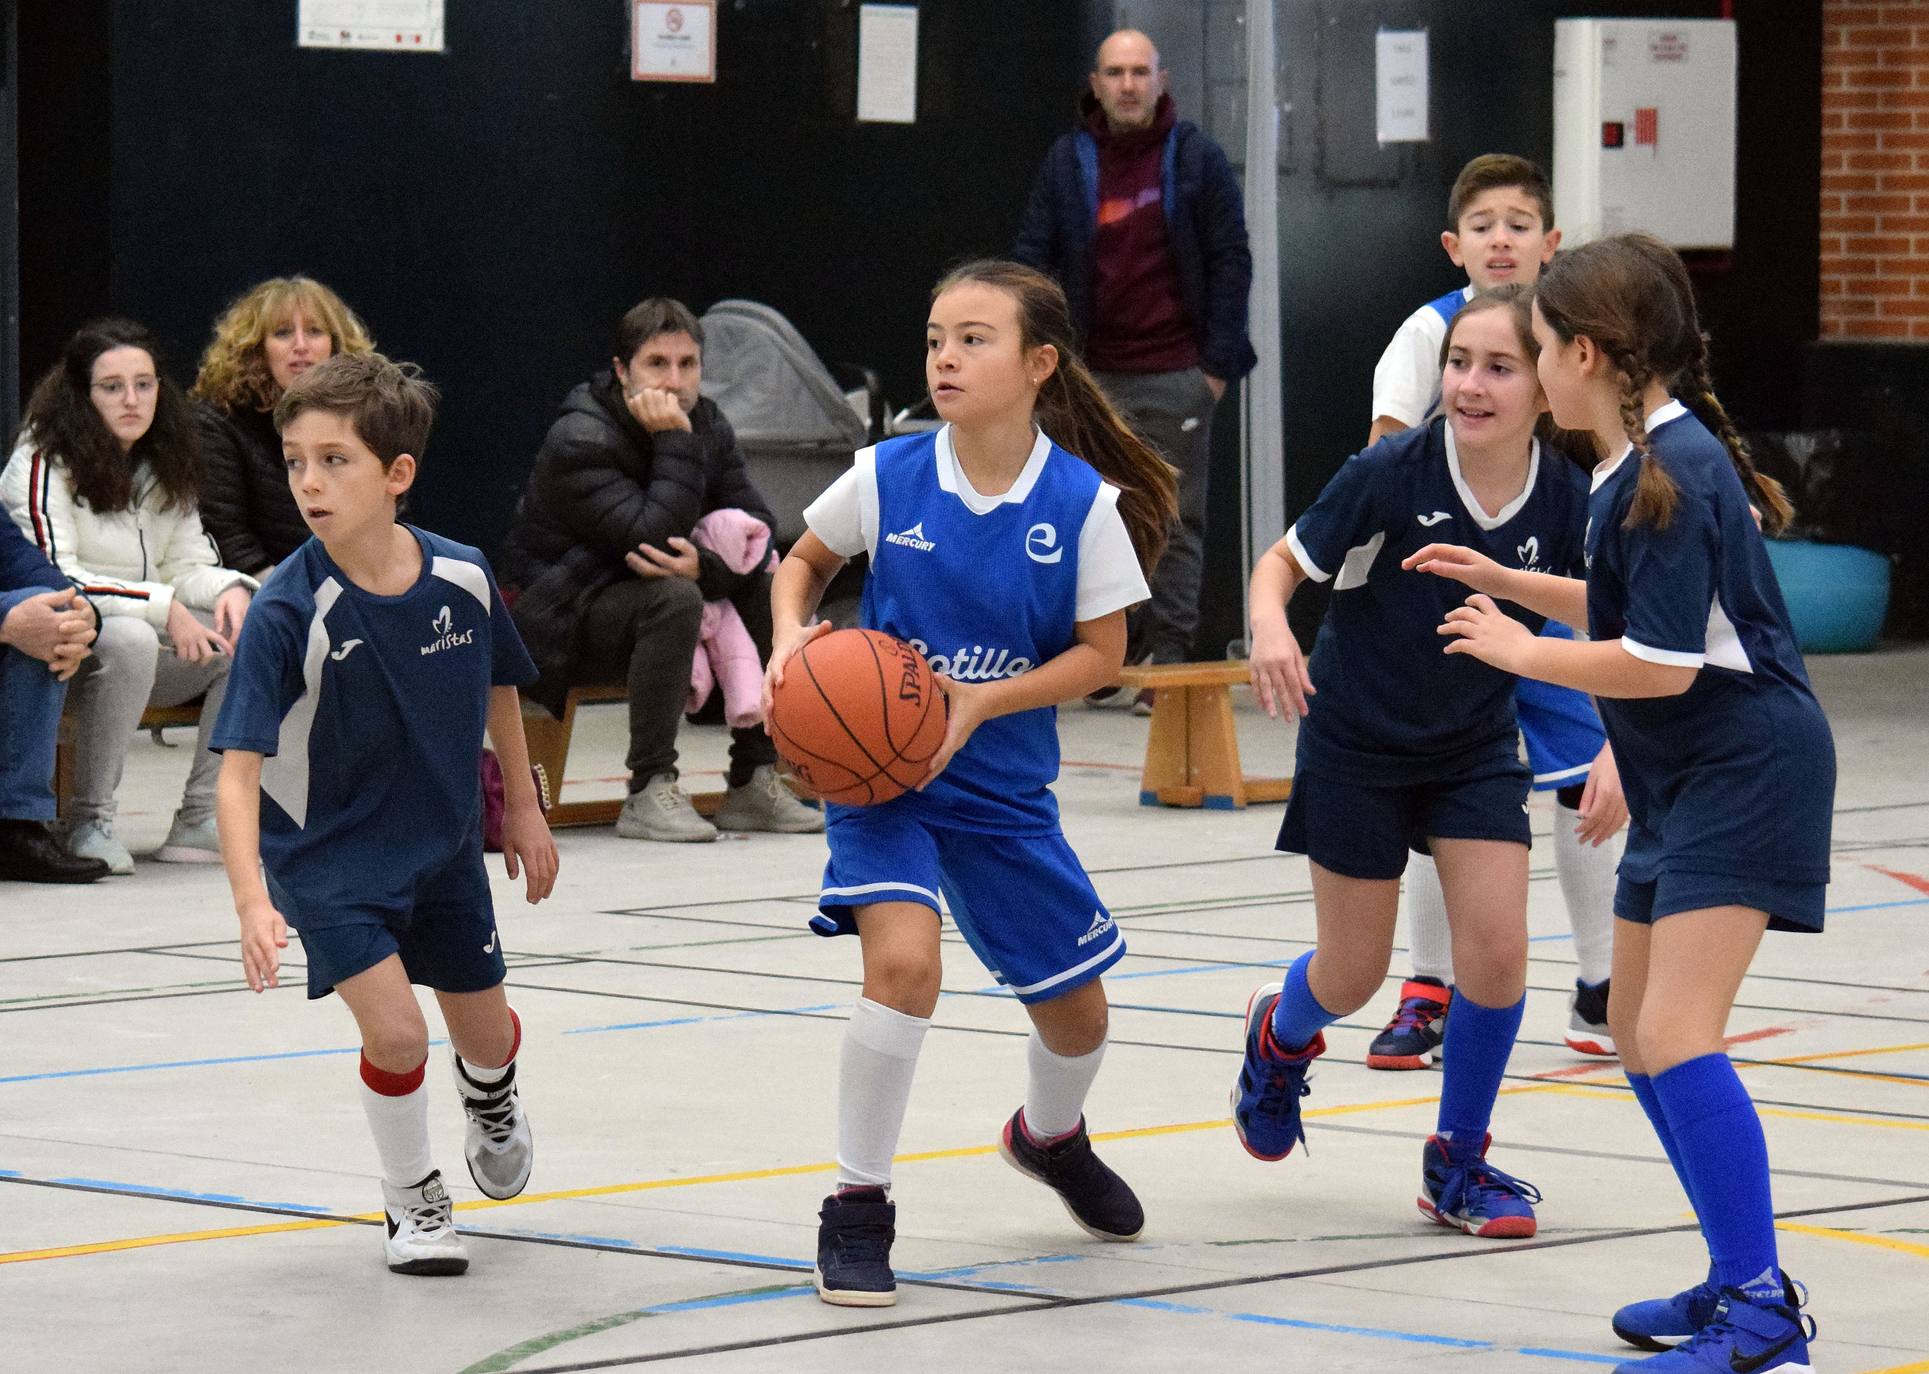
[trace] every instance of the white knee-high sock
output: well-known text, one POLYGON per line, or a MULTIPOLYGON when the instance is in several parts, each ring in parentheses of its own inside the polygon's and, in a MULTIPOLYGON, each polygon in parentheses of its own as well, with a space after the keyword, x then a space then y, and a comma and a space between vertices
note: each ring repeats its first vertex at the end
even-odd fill
POLYGON ((1554 813, 1554 844, 1557 873, 1571 925, 1580 981, 1594 985, 1610 977, 1612 968, 1613 903, 1623 842, 1618 836, 1597 847, 1582 842, 1575 832, 1580 813, 1557 804, 1554 813))
POLYGON ((890 1186, 892 1162, 909 1098, 916 1062, 930 1019, 910 1016, 860 996, 850 1019, 841 1051, 837 1161, 839 1186, 890 1186))
POLYGON ((424 1086, 426 1060, 407 1073, 392 1073, 372 1065, 364 1055, 360 1061, 361 1097, 386 1181, 399 1188, 420 1184, 433 1170, 428 1125, 428 1095, 424 1086))
POLYGON ((1449 986, 1453 984, 1451 937, 1444 897, 1434 859, 1429 855, 1409 853, 1404 886, 1409 925, 1409 948, 1413 973, 1419 976, 1432 977, 1449 986))
POLYGON ((1085 1055, 1073 1057, 1060 1056, 1048 1048, 1034 1028, 1028 1040, 1028 1081, 1024 1107, 1024 1125, 1034 1141, 1045 1143, 1074 1131, 1081 1122, 1084 1102, 1104 1055, 1105 1043, 1085 1055))

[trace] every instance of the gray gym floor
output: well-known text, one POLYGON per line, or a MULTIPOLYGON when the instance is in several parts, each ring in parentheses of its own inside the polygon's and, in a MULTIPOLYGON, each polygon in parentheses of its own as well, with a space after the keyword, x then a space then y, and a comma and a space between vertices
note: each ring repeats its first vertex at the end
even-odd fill
MULTIPOLYGON (((1412 1203, 1438 1076, 1367 1071, 1362 1054, 1395 992, 1333 1032, 1309 1102, 1310 1149, 1274 1166, 1247 1158, 1226 1121, 1247 993, 1305 947, 1313 925, 1305 861, 1272 853, 1278 805, 1238 813, 1141 809, 1135 799, 1145 720, 1078 708, 1063 711, 1065 825, 1131 944, 1109 979, 1114 1037, 1088 1111, 1103 1153, 1139 1190, 1150 1220, 1141 1243, 1104 1246, 1075 1228, 1052 1196, 999 1161, 992 1142, 1023 1091, 1025 1018, 956 939, 901 1145, 897 1307, 863 1312, 820 1305, 810 1285, 816 1208, 831 1182, 837 1045, 859 976, 857 946, 806 931, 824 853, 822 837, 755 836, 690 848, 621 841, 608 830, 564 830, 556 897, 532 910, 495 868, 512 995, 527 1028, 521 1077, 539 1148, 531 1190, 507 1204, 484 1201, 467 1183, 454 1089, 437 1089, 432 1128, 474 1262, 463 1279, 401 1279, 382 1267, 375 1163, 355 1091, 353 1023, 337 1003, 307 1004, 292 944, 281 991, 253 997, 241 983, 228 890, 218 870, 153 864, 89 889, 0 888, 0 1369, 573 1371, 675 1361, 714 1371, 1236 1367, 1362 1371, 1439 1358, 1457 1369, 1551 1370, 1623 1359, 1606 1319, 1618 1304, 1695 1282, 1705 1263, 1683 1195, 1618 1071, 1561 1045, 1573 970, 1563 910, 1544 846, 1535 849, 1529 1013, 1495 1120, 1495 1158, 1545 1192, 1533 1242, 1483 1242, 1426 1225, 1412 1203)), ((1770 1140, 1785 1266, 1813 1288, 1817 1367, 1841 1374, 1929 1372, 1929 723, 1923 714, 1929 647, 1810 661, 1842 762, 1828 934, 1768 937, 1729 1029, 1770 1140)), ((160 844, 185 768, 184 751, 140 739, 131 758, 122 833, 138 856, 160 844)), ((570 774, 611 791, 622 753, 620 707, 585 714, 570 774)), ((1247 771, 1286 772, 1292 738, 1238 694, 1247 771)), ((685 730, 690 781, 715 786, 721 732, 685 730)))

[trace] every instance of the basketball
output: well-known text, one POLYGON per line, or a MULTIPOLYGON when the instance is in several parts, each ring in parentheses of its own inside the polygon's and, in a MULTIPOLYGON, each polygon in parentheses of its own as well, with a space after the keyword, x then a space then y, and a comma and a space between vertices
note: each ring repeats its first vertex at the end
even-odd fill
POLYGON ((891 800, 922 781, 945 736, 949 704, 925 658, 909 643, 876 631, 845 628, 811 640, 792 658, 772 699, 768 728, 776 747, 793 775, 821 800, 852 806, 874 805, 891 800))

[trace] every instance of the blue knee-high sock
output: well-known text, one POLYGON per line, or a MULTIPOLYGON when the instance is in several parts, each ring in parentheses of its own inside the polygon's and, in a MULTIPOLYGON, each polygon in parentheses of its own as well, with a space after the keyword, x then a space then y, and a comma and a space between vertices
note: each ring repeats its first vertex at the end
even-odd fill
POLYGON ((1711 1256, 1716 1279, 1721 1285, 1779 1299, 1781 1293, 1767 1151, 1757 1111, 1726 1054, 1713 1053, 1687 1061, 1652 1077, 1652 1088, 1663 1109, 1711 1256))
POLYGON ((1274 1039, 1283 1050, 1296 1051, 1308 1045, 1324 1028, 1337 1020, 1339 1015, 1326 1009, 1310 990, 1307 973, 1314 953, 1308 952, 1294 962, 1287 974, 1273 1013, 1272 1026, 1274 1039))
POLYGON ((1492 1110, 1523 1016, 1524 996, 1508 1007, 1490 1008, 1473 1001, 1465 992, 1457 989, 1448 1016, 1443 1058, 1443 1086, 1437 1131, 1453 1140, 1478 1145, 1486 1137, 1492 1110))
MULTIPOLYGON (((1650 1121, 1669 1161, 1695 1212, 1699 1217, 1699 1209, 1695 1202, 1690 1179, 1659 1098, 1649 1075, 1627 1072, 1625 1076, 1636 1098, 1650 1121)), ((1718 1277, 1711 1258, 1708 1278, 1711 1283, 1716 1282, 1718 1277)))

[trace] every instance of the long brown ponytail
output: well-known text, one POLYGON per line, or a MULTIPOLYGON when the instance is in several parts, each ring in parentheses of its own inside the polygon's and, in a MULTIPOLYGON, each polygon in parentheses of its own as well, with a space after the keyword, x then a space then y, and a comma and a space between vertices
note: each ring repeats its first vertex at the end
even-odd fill
POLYGON ((1713 426, 1752 500, 1758 502, 1764 528, 1773 534, 1786 526, 1793 512, 1780 485, 1757 470, 1744 442, 1715 394, 1709 377, 1707 339, 1700 329, 1689 276, 1678 255, 1658 238, 1640 232, 1602 238, 1559 256, 1542 275, 1534 293, 1544 321, 1565 344, 1582 335, 1590 339, 1616 370, 1624 430, 1642 462, 1628 525, 1668 526, 1679 502, 1679 489, 1654 455, 1645 428, 1640 399, 1649 383, 1658 380, 1673 391, 1693 387, 1695 403, 1713 426))
POLYGON ((963 283, 982 284, 1009 294, 1017 306, 1021 348, 1028 350, 1050 343, 1057 352, 1057 366, 1038 391, 1037 423, 1056 442, 1091 465, 1104 479, 1121 489, 1118 508, 1142 568, 1149 571, 1157 562, 1178 515, 1176 470, 1125 422, 1079 358, 1069 306, 1061 288, 1050 277, 1018 263, 1000 259, 980 259, 964 263, 946 274, 933 289, 932 299, 963 283))

